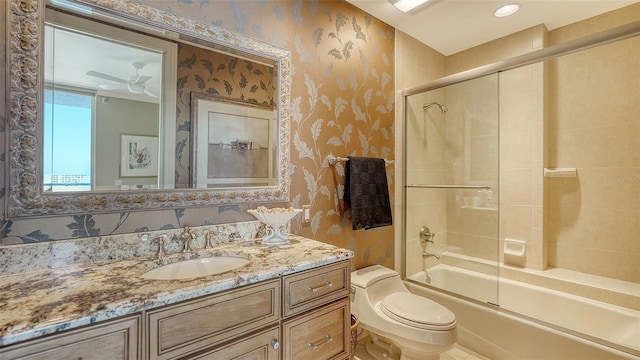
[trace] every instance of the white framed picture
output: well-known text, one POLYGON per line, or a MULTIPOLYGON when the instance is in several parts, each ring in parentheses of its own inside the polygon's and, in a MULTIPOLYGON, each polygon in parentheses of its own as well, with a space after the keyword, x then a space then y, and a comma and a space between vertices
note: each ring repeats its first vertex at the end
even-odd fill
POLYGON ((121 168, 120 175, 123 177, 153 177, 158 176, 158 137, 149 136, 127 135, 121 135, 121 168))

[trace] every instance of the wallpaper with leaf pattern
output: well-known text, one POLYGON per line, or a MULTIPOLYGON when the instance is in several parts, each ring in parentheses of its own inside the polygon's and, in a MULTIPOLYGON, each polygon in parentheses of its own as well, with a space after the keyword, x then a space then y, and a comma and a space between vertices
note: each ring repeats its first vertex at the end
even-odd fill
MULTIPOLYGON (((296 220, 292 225, 293 231, 301 235, 354 250, 355 258, 351 265, 356 268, 375 263, 393 267, 393 226, 366 230, 351 231, 350 215, 342 200, 344 189, 344 163, 329 167, 326 161, 327 155, 382 157, 393 160, 394 139, 393 128, 394 98, 394 29, 343 1, 321 1, 313 0, 277 1, 145 0, 150 5, 207 23, 217 25, 291 50, 293 70, 291 100, 291 136, 292 206, 311 205, 311 222, 306 224, 296 220)), ((260 204, 243 204, 196 209, 186 209, 55 217, 2 222, 2 244, 25 243, 195 225, 251 220, 245 211, 260 204)), ((393 203, 393 166, 388 166, 387 174, 393 203)), ((195 80, 195 87, 207 91, 209 85, 203 76, 202 81, 195 80)), ((189 122, 180 122, 178 131, 188 131, 189 122)), ((188 113, 181 95, 181 115, 188 113)), ((227 91, 224 86, 211 89, 227 91)), ((251 96, 247 90, 243 96, 251 96)))
POLYGON ((191 92, 197 92, 245 101, 249 103, 273 107, 276 82, 274 68, 269 66, 225 54, 205 50, 201 48, 185 44, 180 44, 178 49, 177 92, 176 179, 176 187, 188 187, 189 183, 190 160, 189 147, 191 123, 191 92))

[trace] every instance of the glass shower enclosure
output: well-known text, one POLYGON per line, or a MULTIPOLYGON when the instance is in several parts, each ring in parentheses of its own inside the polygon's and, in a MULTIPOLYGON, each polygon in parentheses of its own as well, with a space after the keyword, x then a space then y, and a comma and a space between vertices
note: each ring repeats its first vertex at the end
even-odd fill
POLYGON ((404 171, 404 275, 407 280, 439 289, 485 303, 498 304, 498 274, 499 252, 498 229, 498 187, 499 183, 498 132, 499 117, 498 94, 498 73, 405 96, 404 171), (465 271, 475 277, 466 276, 465 271))

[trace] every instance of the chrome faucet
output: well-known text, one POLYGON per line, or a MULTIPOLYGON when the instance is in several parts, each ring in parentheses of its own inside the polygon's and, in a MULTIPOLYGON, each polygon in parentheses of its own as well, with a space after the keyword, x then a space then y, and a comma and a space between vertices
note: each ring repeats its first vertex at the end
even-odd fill
POLYGON ((183 247, 182 252, 184 253, 189 252, 192 250, 190 244, 190 242, 196 238, 197 236, 188 226, 184 226, 183 232, 180 236, 180 238, 183 243, 183 247))

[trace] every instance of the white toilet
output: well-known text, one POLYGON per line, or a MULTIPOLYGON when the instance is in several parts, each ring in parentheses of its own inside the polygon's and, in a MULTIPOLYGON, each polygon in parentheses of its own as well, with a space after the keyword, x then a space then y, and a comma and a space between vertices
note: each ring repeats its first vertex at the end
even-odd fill
POLYGON ((438 359, 440 354, 452 348, 457 340, 456 317, 449 309, 431 300, 410 293, 403 283, 397 272, 379 265, 374 265, 351 272, 352 296, 351 312, 359 319, 361 327, 370 333, 372 341, 366 344, 367 353, 375 359, 384 360, 394 359, 409 360, 438 359))

